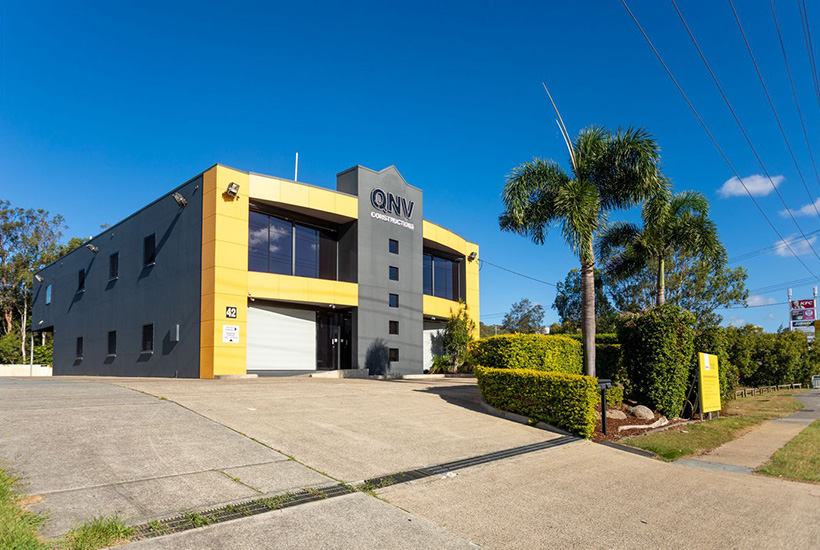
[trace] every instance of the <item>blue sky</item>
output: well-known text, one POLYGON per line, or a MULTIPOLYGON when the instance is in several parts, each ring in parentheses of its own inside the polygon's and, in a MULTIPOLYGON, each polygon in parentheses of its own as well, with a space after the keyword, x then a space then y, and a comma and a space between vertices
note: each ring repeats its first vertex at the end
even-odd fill
MULTIPOLYGON (((505 3, 322 3, 26 2, 7 0, 0 5, 0 196, 16 205, 42 208, 66 216, 69 237, 96 234, 101 223, 113 223, 215 162, 255 172, 292 178, 294 152, 300 152, 299 180, 334 188, 336 173, 358 163, 378 170, 394 163, 408 181, 425 191, 425 216, 479 243, 484 259, 555 283, 578 263, 555 231, 543 247, 497 229, 504 177, 515 165, 539 156, 566 162, 566 153, 540 82, 548 82, 571 134, 590 124, 645 126, 660 140, 665 168, 677 190, 698 189, 713 201, 713 214, 730 257, 775 244, 777 238, 747 196, 722 197, 717 192, 732 175, 672 85, 619 2, 505 3)), ((811 204, 772 115, 729 8, 724 2, 680 1, 680 7, 790 208, 811 204)), ((732 120, 670 3, 636 0, 629 3, 743 178, 762 171, 732 120)), ((795 108, 767 0, 735 2, 814 200, 820 195, 795 108)), ((820 156, 820 99, 815 97, 796 3, 777 2, 778 16, 815 156, 820 156)), ((513 301, 525 296, 548 307, 547 322, 555 320, 553 288, 483 266, 481 311, 485 322, 498 321, 513 301)), ((751 290, 810 276, 794 258, 768 253, 745 261, 751 290)), ((787 320, 784 305, 724 311, 727 322, 754 322, 772 331, 787 320)), ((776 196, 763 185, 759 202, 785 237, 798 233, 776 196)), ((805 233, 820 230, 820 219, 810 206, 810 215, 796 217, 805 233)), ((811 270, 820 275, 820 262, 806 246, 794 246, 811 270)), ((785 302, 784 290, 754 297, 752 303, 785 302)), ((817 4, 810 6, 816 46, 820 39, 817 4)), ((811 284, 795 288, 795 297, 811 297, 811 284)), ((613 214, 612 219, 634 219, 629 212, 613 214)))

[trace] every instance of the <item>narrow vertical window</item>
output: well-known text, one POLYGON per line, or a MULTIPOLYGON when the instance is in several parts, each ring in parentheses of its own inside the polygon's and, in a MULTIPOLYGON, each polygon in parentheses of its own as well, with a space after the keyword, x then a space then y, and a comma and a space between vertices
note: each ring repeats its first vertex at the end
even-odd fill
POLYGON ((389 323, 389 334, 394 335, 398 335, 399 333, 399 323, 398 321, 390 320, 389 323))
POLYGON ((78 337, 76 341, 76 358, 78 359, 82 359, 83 357, 83 337, 78 337))
POLYGON ((398 281, 399 279, 399 268, 394 266, 389 266, 389 279, 394 281, 398 281))
POLYGON ((155 251, 156 241, 155 234, 152 234, 144 238, 143 265, 144 267, 148 267, 155 264, 156 256, 156 249, 155 251))
POLYGON ((143 325, 142 334, 142 352, 153 352, 154 346, 154 329, 153 324, 143 325))
POLYGON ((389 361, 392 362, 398 362, 399 360, 399 349, 397 348, 389 348, 389 361))
POLYGON ((45 301, 46 305, 47 305, 51 304, 52 300, 52 285, 48 284, 46 287, 45 301))
POLYGON ((108 355, 116 355, 117 351, 117 331, 108 331, 108 355))
POLYGON ((399 306, 399 298, 398 294, 391 294, 393 293, 389 294, 389 306, 392 308, 398 308, 399 306))
POLYGON ((109 280, 114 280, 118 279, 118 270, 119 266, 118 257, 118 253, 112 253, 109 258, 109 280))
POLYGON ((78 283, 77 292, 84 292, 85 288, 85 284, 86 274, 85 269, 80 269, 78 273, 78 283))
POLYGON ((399 243, 398 241, 393 239, 389 239, 389 252, 392 254, 399 254, 399 243))

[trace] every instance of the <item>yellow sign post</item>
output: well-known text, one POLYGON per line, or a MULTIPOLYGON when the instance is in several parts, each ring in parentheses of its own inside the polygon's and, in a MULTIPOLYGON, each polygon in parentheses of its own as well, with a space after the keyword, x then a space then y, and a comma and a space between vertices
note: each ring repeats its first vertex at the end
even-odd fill
POLYGON ((720 411, 721 407, 718 356, 705 353, 698 353, 699 364, 700 412, 705 413, 715 411, 720 411))

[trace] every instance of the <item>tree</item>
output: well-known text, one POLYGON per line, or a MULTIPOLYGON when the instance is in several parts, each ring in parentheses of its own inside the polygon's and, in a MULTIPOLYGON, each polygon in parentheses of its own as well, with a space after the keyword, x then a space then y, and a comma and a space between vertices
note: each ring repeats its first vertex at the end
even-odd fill
MULTIPOLYGON (((556 296, 552 306, 558 313, 561 324, 560 332, 577 332, 582 326, 582 293, 581 274, 579 268, 572 268, 564 281, 556 284, 556 296)), ((597 268, 594 272, 595 294, 596 328, 598 332, 614 332, 617 313, 612 305, 605 292, 605 286, 602 281, 600 272, 597 268)))
POLYGON ((480 338, 490 337, 495 335, 507 333, 506 329, 502 326, 498 324, 494 324, 490 325, 480 322, 479 327, 480 338))
POLYGON ((606 267, 607 276, 615 281, 626 279, 644 271, 648 265, 654 266, 656 275, 655 296, 655 305, 663 305, 665 301, 665 263, 672 254, 683 254, 700 261, 720 263, 725 260, 726 253, 718 237, 716 225, 708 216, 710 204, 703 194, 695 191, 688 191, 672 195, 665 188, 645 203, 642 209, 643 229, 633 223, 616 222, 604 231, 597 242, 598 255, 606 267))
POLYGON ((20 349, 24 360, 26 356, 26 330, 28 319, 33 273, 55 259, 60 249, 58 244, 64 225, 64 220, 60 215, 53 216, 41 209, 26 209, 12 207, 9 201, 0 201, 0 309, 2 313, 4 335, 20 330, 20 349), (14 326, 19 320, 19 327, 14 326))
POLYGON ((595 376, 595 289, 593 269, 595 261, 593 246, 595 236, 604 225, 607 213, 612 210, 630 208, 658 194, 668 184, 659 175, 659 146, 646 130, 629 128, 612 132, 600 127, 590 127, 581 131, 569 147, 571 174, 567 173, 558 163, 537 158, 516 167, 507 179, 502 196, 506 211, 499 218, 500 229, 528 236, 537 244, 543 244, 551 227, 558 224, 565 241, 580 260, 582 284, 582 324, 585 371, 590 376, 595 376))
POLYGON ((529 299, 524 298, 513 304, 510 311, 505 314, 501 325, 504 331, 509 333, 516 332, 530 334, 540 332, 542 328, 545 312, 543 306, 539 304, 532 304, 529 299))
POLYGON ((452 359, 453 366, 453 370, 457 372, 460 365, 461 365, 466 354, 469 342, 472 341, 475 330, 475 323, 468 313, 468 306, 463 302, 457 312, 452 312, 443 330, 441 343, 443 352, 452 359))

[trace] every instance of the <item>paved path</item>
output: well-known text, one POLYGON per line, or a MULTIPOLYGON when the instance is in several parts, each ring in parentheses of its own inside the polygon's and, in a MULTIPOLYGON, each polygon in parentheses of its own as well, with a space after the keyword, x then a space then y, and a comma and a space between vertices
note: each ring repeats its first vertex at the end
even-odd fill
POLYGON ((815 420, 820 419, 820 390, 811 390, 794 395, 803 404, 804 410, 780 419, 765 422, 740 438, 726 443, 710 452, 695 458, 680 460, 677 464, 742 473, 750 473, 766 463, 776 451, 781 448, 815 420))

